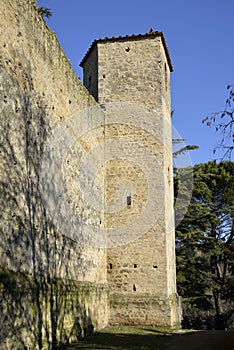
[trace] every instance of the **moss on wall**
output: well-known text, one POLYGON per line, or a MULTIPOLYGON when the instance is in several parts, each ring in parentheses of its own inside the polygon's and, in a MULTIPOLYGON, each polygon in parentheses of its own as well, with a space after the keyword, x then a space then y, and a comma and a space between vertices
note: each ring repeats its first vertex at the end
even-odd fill
POLYGON ((81 282, 57 279, 46 281, 43 276, 38 276, 34 278, 30 275, 7 270, 0 270, 0 294, 1 336, 0 349, 49 349, 58 344, 76 341, 82 337, 89 334, 94 330, 103 327, 103 321, 106 317, 103 311, 107 309, 108 292, 105 284, 94 284, 86 282, 81 282))

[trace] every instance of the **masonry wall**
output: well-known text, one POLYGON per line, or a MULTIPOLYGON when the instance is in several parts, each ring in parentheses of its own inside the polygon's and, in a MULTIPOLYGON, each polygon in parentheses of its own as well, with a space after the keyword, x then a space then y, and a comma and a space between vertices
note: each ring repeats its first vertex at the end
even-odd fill
POLYGON ((99 64, 98 75, 98 79, 99 103, 103 103, 127 101, 138 104, 143 104, 162 112, 162 104, 164 98, 170 105, 170 77, 168 63, 166 59, 161 37, 152 35, 147 37, 132 39, 125 38, 114 41, 103 41, 98 44, 98 60, 99 64), (167 71, 167 80, 164 78, 165 64, 167 71), (167 85, 167 89, 165 89, 165 82, 167 85), (166 95, 163 91, 167 91, 166 95))
MULTIPOLYGON (((111 236, 111 230, 119 231, 118 240, 111 244, 107 252, 108 282, 111 289, 111 307, 110 324, 165 324, 171 326, 178 325, 180 321, 179 301, 176 290, 174 214, 173 209, 172 148, 170 101, 170 69, 161 35, 156 34, 99 40, 93 48, 97 49, 98 65, 98 70, 93 69, 92 50, 84 64, 84 82, 86 82, 86 74, 95 76, 98 71, 98 102, 105 105, 110 117, 106 119, 105 128, 106 154, 118 140, 120 144, 113 153, 113 157, 105 165, 105 203, 106 207, 105 224, 111 236), (121 209, 108 211, 108 204, 111 207, 114 202, 122 203, 121 209), (118 187, 125 180, 129 182, 127 187, 121 191, 118 187), (115 112, 111 113, 110 103, 115 112), (146 225, 151 222, 150 226, 146 225)), ((94 86, 90 85, 89 89, 92 94, 94 86)))
POLYGON ((90 93, 95 99, 97 102, 98 100, 98 51, 96 47, 95 47, 93 51, 91 52, 88 63, 87 65, 85 62, 84 67, 85 72, 84 77, 84 82, 83 80, 84 86, 86 86, 90 93))
POLYGON ((53 349, 59 344, 66 344, 71 342, 75 342, 79 339, 90 334, 95 330, 102 328, 105 324, 106 320, 108 300, 108 293, 106 285, 96 285, 90 282, 83 282, 68 280, 49 280, 44 277, 36 278, 28 274, 4 270, 0 272, 0 284, 1 314, 0 323, 1 327, 0 350, 13 349, 53 349))
MULTIPOLYGON (((79 112, 75 120, 77 129, 83 137, 86 131, 92 130, 93 120, 91 107, 96 108, 95 101, 77 78, 55 35, 46 25, 34 0, 0 0, 1 15, 0 28, 0 94, 1 114, 0 137, 0 236, 0 269, 2 270, 0 284, 1 312, 0 349, 43 349, 47 349, 56 343, 73 340, 88 330, 104 327, 107 323, 108 313, 106 278, 106 255, 104 250, 96 246, 87 244, 87 236, 82 242, 83 223, 91 224, 98 233, 100 222, 100 212, 86 203, 82 195, 77 178, 78 161, 87 151, 87 144, 92 147, 103 135, 102 129, 96 128, 94 133, 87 134, 85 143, 79 142, 75 134, 73 144, 63 161, 62 168, 64 190, 70 199, 68 202, 75 217, 79 218, 80 225, 73 226, 73 230, 68 234, 56 223, 41 192, 41 166, 46 147, 50 141, 50 137, 59 125, 63 129, 71 116, 80 111, 89 108, 83 119, 79 112), (73 161, 75 153, 77 162, 73 161)), ((46 193, 59 193, 52 180, 47 189, 46 193)), ((81 175, 85 177, 86 169, 81 175)), ((59 217, 63 220, 62 211, 59 217)), ((73 129, 71 124, 69 132, 73 129)))

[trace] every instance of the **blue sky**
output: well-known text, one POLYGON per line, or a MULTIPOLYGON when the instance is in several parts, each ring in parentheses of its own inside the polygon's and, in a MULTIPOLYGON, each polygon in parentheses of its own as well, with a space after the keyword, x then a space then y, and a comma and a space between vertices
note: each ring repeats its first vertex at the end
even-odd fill
POLYGON ((174 68, 171 78, 172 109, 174 110, 173 122, 174 126, 182 137, 186 139, 186 143, 198 145, 201 149, 190 152, 192 164, 209 161, 214 158, 212 150, 218 140, 218 136, 214 130, 202 124, 202 118, 208 114, 223 109, 227 96, 226 86, 234 82, 234 0, 120 0, 116 1, 98 0, 81 1, 77 0, 37 0, 39 6, 51 8, 53 15, 47 22, 50 28, 55 31, 61 45, 71 62, 78 76, 83 77, 79 64, 90 45, 95 38, 132 34, 145 33, 152 27, 156 30, 163 31, 168 45, 174 68))

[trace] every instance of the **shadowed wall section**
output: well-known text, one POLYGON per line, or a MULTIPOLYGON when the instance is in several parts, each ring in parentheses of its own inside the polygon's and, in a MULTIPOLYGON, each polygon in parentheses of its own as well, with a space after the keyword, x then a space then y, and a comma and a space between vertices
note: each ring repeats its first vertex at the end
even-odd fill
MULTIPOLYGON (((1 0, 0 47, 0 94, 1 114, 0 137, 0 237, 0 300, 1 327, 0 332, 0 349, 50 349, 60 342, 68 342, 106 325, 108 317, 108 294, 106 284, 106 259, 105 250, 85 245, 74 238, 66 235, 55 225, 41 194, 40 187, 40 168, 44 150, 50 135, 58 124, 62 125, 72 114, 97 104, 73 72, 71 65, 61 48, 54 33, 49 30, 39 13, 35 0, 1 0)), ((98 229, 99 217, 77 194, 77 206, 82 209, 82 214, 91 217, 92 224, 98 229)), ((68 182, 75 182, 77 164, 73 164, 73 172, 69 167, 70 177, 68 182)), ((51 183, 47 190, 52 192, 57 190, 51 183)), ((92 116, 90 111, 89 126, 92 129, 92 116)), ((96 141, 94 135, 91 140, 86 140, 91 144, 96 141)), ((82 216, 78 210, 77 216, 82 216)))

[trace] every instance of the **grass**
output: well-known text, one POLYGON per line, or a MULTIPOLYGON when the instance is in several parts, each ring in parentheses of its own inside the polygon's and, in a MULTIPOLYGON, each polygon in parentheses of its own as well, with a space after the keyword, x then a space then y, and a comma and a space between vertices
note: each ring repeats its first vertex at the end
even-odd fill
MULTIPOLYGON (((119 326, 117 327, 109 327, 86 338, 73 345, 69 345, 63 346, 58 349, 63 350, 90 349, 101 350, 138 350, 161 349, 164 344, 165 344, 174 337, 177 337, 181 332, 164 327, 144 326, 119 326)), ((187 331, 183 331, 184 334, 187 331)))
POLYGON ((96 350, 173 350, 199 350, 203 349, 208 350, 234 350, 234 331, 210 330, 212 331, 174 330, 164 327, 142 326, 119 326, 117 327, 109 327, 90 336, 72 345, 68 345, 57 348, 60 350, 79 350, 77 349, 96 350))

